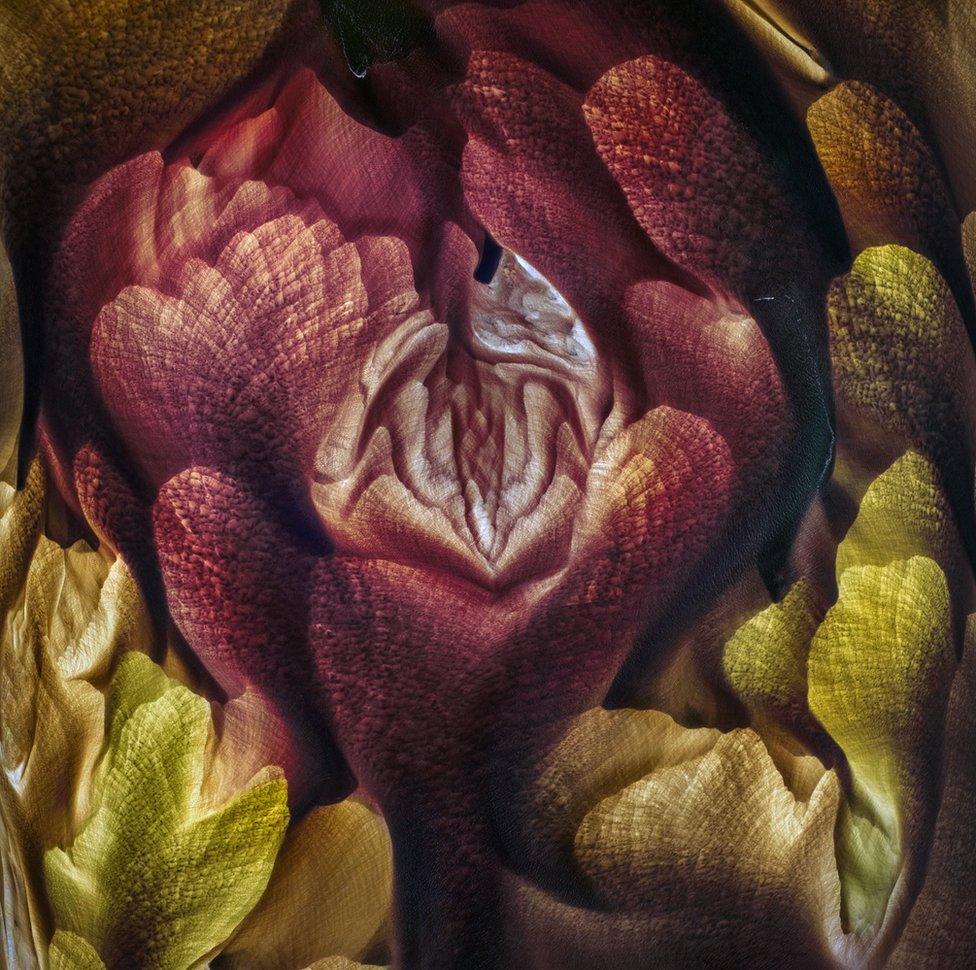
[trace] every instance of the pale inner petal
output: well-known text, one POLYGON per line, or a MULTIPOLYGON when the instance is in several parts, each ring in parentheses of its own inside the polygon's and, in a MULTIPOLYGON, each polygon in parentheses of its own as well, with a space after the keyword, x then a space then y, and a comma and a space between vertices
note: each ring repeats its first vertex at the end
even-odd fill
POLYGON ((491 283, 472 282, 465 321, 437 321, 428 310, 414 313, 385 330, 363 362, 358 384, 336 413, 318 452, 313 499, 338 546, 361 554, 406 556, 461 572, 492 587, 554 570, 564 564, 581 495, 613 401, 612 376, 581 319, 553 285, 521 257, 506 251, 491 283))

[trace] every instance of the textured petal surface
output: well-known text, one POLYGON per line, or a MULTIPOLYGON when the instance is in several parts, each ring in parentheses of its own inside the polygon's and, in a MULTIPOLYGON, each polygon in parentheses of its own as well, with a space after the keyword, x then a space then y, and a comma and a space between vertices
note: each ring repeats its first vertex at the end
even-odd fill
POLYGON ((958 887, 966 885, 976 871, 976 853, 970 834, 976 797, 976 763, 973 756, 973 738, 976 734, 975 706, 976 690, 976 670, 975 663, 976 625, 972 616, 967 621, 963 657, 953 679, 946 718, 945 755, 939 810, 924 882, 890 962, 893 967, 936 967, 967 959, 971 944, 961 927, 965 927, 975 908, 971 894, 958 891, 958 887))
POLYGON ((385 825, 375 812, 359 802, 348 800, 337 805, 312 809, 288 834, 264 896, 222 953, 222 965, 237 968, 297 970, 328 956, 352 958, 359 956, 381 931, 392 901, 392 862, 389 838, 385 825))
POLYGON ((79 4, 38 7, 14 2, 0 6, 4 92, 0 121, 3 126, 4 193, 7 204, 23 222, 33 218, 22 206, 42 187, 61 197, 65 185, 89 180, 139 146, 173 134, 253 67, 282 25, 289 6, 285 1, 194 4, 171 0, 162 4, 141 0, 85 0, 79 4))
POLYGON ((52 939, 48 955, 49 963, 52 970, 102 970, 105 966, 92 946, 83 938, 73 933, 58 929, 52 939))
MULTIPOLYGON (((945 468, 970 468, 971 379, 958 351, 961 321, 935 268, 906 250, 876 264, 870 249, 830 297, 835 379, 856 490, 840 482, 802 526, 833 531, 817 548, 820 573, 863 497, 863 510, 841 550, 840 600, 814 634, 836 591, 789 549, 796 521, 829 467, 833 436, 819 344, 825 271, 816 236, 832 218, 796 201, 788 124, 768 144, 728 64, 713 72, 694 66, 714 53, 714 33, 671 29, 681 4, 661 3, 659 23, 634 31, 641 4, 570 5, 530 0, 518 5, 436 4, 437 58, 423 45, 379 64, 376 35, 365 80, 285 64, 162 153, 135 153, 86 192, 62 241, 48 289, 49 371, 65 380, 45 400, 45 449, 68 508, 126 561, 170 628, 172 665, 219 703, 220 727, 194 798, 216 814, 263 763, 282 766, 297 817, 266 893, 223 957, 241 967, 384 959, 383 924, 392 894, 395 964, 479 966, 503 955, 514 966, 636 966, 653 954, 673 963, 801 961, 824 966, 849 954, 839 922, 876 927, 901 860, 916 888, 918 860, 900 842, 927 839, 906 710, 944 698, 936 682, 959 609, 947 596, 971 586, 953 531, 972 497, 946 487, 945 468), (598 709, 629 663, 672 709, 723 728, 684 728, 662 711, 606 716, 629 727, 618 736, 598 709), (848 625, 894 653, 902 720, 886 721, 878 659, 858 682, 848 625), (921 631, 864 614, 884 597, 930 624, 921 631), (886 430, 863 465, 852 461, 862 425, 886 430), (902 768, 876 783, 870 777, 870 744, 902 768), (355 801, 329 806, 356 785, 389 824, 355 801), (475 280, 498 243, 502 251, 494 283, 475 280), (868 485, 910 446, 915 450, 888 478, 868 485), (500 285, 514 265, 523 276, 513 295, 500 285), (863 794, 883 787, 888 809, 863 794)), ((763 14, 751 29, 780 37, 781 68, 817 79, 815 49, 791 21, 763 14)), ((132 707, 127 724, 166 720, 160 702, 177 687, 132 707)), ((343 49, 359 77, 342 4, 330 5, 343 49)), ((173 715, 199 741, 194 699, 173 715)), ((85 677, 110 675, 85 657, 74 662, 85 677)), ((117 756, 146 755, 128 735, 117 756)))
POLYGON ((9 938, 28 967, 45 950, 47 915, 36 874, 39 849, 68 839, 89 809, 91 775, 103 738, 104 701, 101 694, 88 678, 99 680, 108 672, 116 652, 153 642, 139 592, 123 562, 113 562, 80 542, 66 550, 40 533, 46 489, 39 463, 33 463, 20 493, 3 484, 3 513, 0 522, 4 544, 2 588, 3 627, 0 642, 0 702, 2 706, 3 774, 0 789, 0 810, 12 854, 5 861, 4 914, 17 927, 9 938))
POLYGON ((935 153, 909 118, 897 104, 863 82, 843 82, 819 99, 807 112, 807 123, 822 163, 838 201, 855 251, 883 244, 901 244, 931 259, 950 283, 961 306, 971 312, 972 302, 959 243, 958 217, 935 153))
POLYGON ((807 657, 812 639, 823 615, 809 582, 801 579, 791 587, 781 602, 772 604, 738 628, 725 647, 722 661, 725 674, 736 693, 753 712, 762 716, 771 716, 788 724, 802 722, 806 716, 807 675, 807 657))
POLYGON ((832 66, 838 76, 864 80, 909 112, 915 122, 927 130, 950 174, 953 192, 968 212, 976 205, 976 183, 969 160, 976 131, 972 82, 974 67, 972 38, 976 32, 976 18, 969 0, 946 0, 935 5, 924 0, 842 0, 829 6, 812 0, 763 0, 763 4, 796 23, 832 66))
POLYGON ((828 302, 832 362, 838 394, 849 409, 866 416, 886 434, 899 436, 904 442, 920 448, 939 462, 952 488, 957 514, 972 503, 962 495, 971 493, 971 417, 976 396, 976 368, 958 310, 944 279, 927 259, 898 245, 871 248, 858 256, 850 273, 832 285, 828 302))
POLYGON ((69 847, 47 851, 44 862, 45 881, 57 925, 86 939, 101 954, 107 966, 190 966, 220 944, 253 906, 266 884, 288 820, 284 780, 262 774, 239 796, 220 808, 205 805, 200 796, 210 712, 205 700, 168 681, 159 668, 137 653, 124 658, 114 678, 108 713, 110 732, 93 793, 93 813, 69 847))
POLYGON ((784 757, 776 767, 759 737, 747 729, 724 734, 712 729, 688 730, 659 712, 592 711, 580 718, 550 757, 538 781, 536 836, 555 853, 570 850, 595 898, 588 906, 575 908, 517 883, 511 884, 513 920, 539 923, 532 953, 541 966, 641 966, 648 946, 662 962, 686 965, 718 960, 735 962, 802 959, 811 965, 830 965, 831 936, 835 934, 839 893, 833 859, 833 827, 838 795, 837 779, 811 758, 784 757), (734 922, 723 919, 730 910, 738 914, 734 922), (693 933, 684 929, 689 918, 697 928, 693 933))
POLYGON ((17 469, 16 456, 23 406, 23 360, 21 348, 19 318, 12 271, 6 251, 0 244, 0 344, 3 364, 0 373, 0 482, 11 485, 15 483, 17 469))
POLYGON ((955 655, 946 578, 934 560, 919 556, 882 566, 850 566, 840 577, 840 597, 814 638, 809 655, 809 706, 844 751, 851 768, 854 788, 839 829, 838 859, 844 890, 844 924, 856 933, 880 923, 896 880, 901 875, 911 888, 918 879, 918 857, 911 858, 931 812, 933 789, 933 756, 938 744, 938 722, 945 707, 955 655), (910 857, 903 870, 903 852, 910 857))
POLYGON ((590 92, 583 107, 598 153, 621 187, 638 221, 659 249, 679 265, 697 273, 716 286, 740 295, 766 274, 799 258, 799 243, 788 203, 777 191, 777 175, 717 99, 699 81, 673 63, 656 56, 646 56, 615 67, 604 75, 590 92), (778 241, 774 252, 765 244, 772 236, 778 241))

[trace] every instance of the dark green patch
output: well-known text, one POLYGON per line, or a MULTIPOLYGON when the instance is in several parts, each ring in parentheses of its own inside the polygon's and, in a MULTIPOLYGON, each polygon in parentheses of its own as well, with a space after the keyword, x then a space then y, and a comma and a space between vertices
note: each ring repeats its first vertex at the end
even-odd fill
POLYGON ((435 37, 432 20, 408 0, 319 0, 325 19, 336 30, 350 70, 358 77, 365 77, 369 66, 375 63, 401 59, 417 47, 429 42, 435 37))

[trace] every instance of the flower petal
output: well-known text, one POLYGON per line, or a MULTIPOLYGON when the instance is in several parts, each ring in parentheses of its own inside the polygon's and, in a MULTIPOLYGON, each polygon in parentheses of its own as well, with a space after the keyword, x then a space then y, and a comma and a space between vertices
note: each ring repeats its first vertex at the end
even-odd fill
POLYGON ((951 285, 960 306, 972 315, 972 298, 960 248, 958 225, 960 221, 936 158, 916 126, 895 103, 864 82, 852 81, 840 84, 813 104, 807 114, 807 123, 820 158, 837 199, 855 252, 883 244, 898 244, 909 248, 933 261, 951 285))
POLYGON ((976 902, 971 894, 959 889, 969 884, 976 874, 976 845, 970 836, 976 803, 976 766, 973 755, 976 732, 976 618, 969 616, 966 627, 964 653, 953 679, 945 722, 944 758, 938 814, 923 883, 890 962, 892 967, 944 966, 966 960, 971 948, 971 938, 959 928, 966 927, 976 911, 976 902))
MULTIPOLYGON (((847 755, 853 778, 853 790, 839 830, 838 863, 842 877, 845 929, 868 938, 881 923, 906 856, 901 893, 895 898, 894 914, 915 891, 933 805, 935 778, 932 754, 937 749, 939 730, 955 660, 948 589, 942 569, 930 558, 918 556, 881 566, 853 564, 840 577, 838 602, 827 614, 811 645, 809 659, 809 706, 847 755)), ((884 935, 874 945, 884 948, 884 935)))
POLYGON ((804 782, 792 792, 757 736, 747 729, 725 734, 713 729, 686 730, 658 711, 592 711, 578 719, 550 758, 537 783, 538 832, 553 859, 558 859, 568 841, 593 897, 580 887, 569 893, 571 875, 561 869, 559 897, 579 903, 560 902, 525 881, 510 881, 508 903, 522 943, 534 957, 598 967, 639 965, 648 951, 666 963, 680 965, 720 962, 751 963, 799 958, 813 966, 830 966, 838 900, 832 834, 838 794, 837 777, 820 767, 796 773, 804 782))
POLYGON ((65 187, 87 182, 134 151, 183 126, 254 66, 288 16, 287 0, 237 0, 229 5, 221 0, 205 0, 179 12, 144 0, 85 0, 71 6, 40 9, 7 3, 0 10, 0 34, 3 59, 10 73, 1 108, 6 197, 18 222, 35 218, 26 207, 32 190, 53 192, 44 208, 45 219, 64 204, 65 187), (99 108, 111 103, 110 112, 99 108))
POLYGON ((857 455, 858 420, 873 425, 879 443, 868 441, 875 448, 890 451, 883 467, 904 452, 905 445, 913 446, 936 461, 967 542, 972 533, 972 415, 976 413, 976 364, 958 311, 944 279, 927 259, 898 245, 867 249, 857 257, 850 273, 832 284, 828 302, 832 362, 842 421, 851 425, 852 433, 846 437, 857 455), (885 444, 885 437, 896 436, 896 443, 885 444))
POLYGON ((296 970, 327 956, 359 957, 380 931, 389 914, 392 897, 392 860, 389 836, 380 817, 357 801, 347 800, 336 805, 314 808, 287 835, 266 892, 221 955, 226 967, 254 970, 296 970))
POLYGON ((110 729, 105 756, 96 779, 92 815, 68 849, 49 849, 44 860, 45 881, 57 925, 87 939, 110 966, 189 966, 204 957, 230 933, 258 899, 265 886, 288 821, 285 782, 267 772, 257 775, 248 789, 217 811, 200 804, 199 794, 211 714, 205 700, 170 682, 147 657, 134 653, 124 657, 115 676, 109 702, 110 729))
POLYGON ((780 602, 772 604, 738 628, 725 646, 722 662, 725 674, 736 693, 752 711, 777 718, 788 726, 808 725, 809 719, 806 702, 807 688, 807 657, 813 636, 822 618, 822 613, 811 585, 802 578, 794 584, 780 602))
POLYGON ((610 69, 589 92, 583 108, 598 153, 624 193, 635 217, 661 252, 678 265, 694 273, 719 290, 744 297, 760 282, 793 270, 804 248, 797 229, 800 221, 778 185, 778 175, 716 97, 704 85, 679 66, 655 55, 646 55, 610 69), (768 238, 777 238, 775 250, 767 245, 768 238))
POLYGON ((312 691, 310 660, 306 657, 304 603, 311 563, 308 553, 291 544, 272 513, 229 475, 193 467, 170 480, 161 489, 153 512, 155 541, 174 622, 221 689, 242 704, 247 697, 268 722, 261 736, 276 747, 273 762, 282 766, 290 782, 293 802, 303 805, 323 782, 343 786, 346 780, 333 755, 325 752, 324 724, 312 691))
POLYGON ((23 386, 24 382, 20 327, 12 270, 5 248, 0 243, 0 362, 0 448, 0 484, 15 485, 17 474, 17 453, 23 407, 23 386))
POLYGON ((104 970, 105 966, 94 948, 82 937, 69 931, 57 930, 52 940, 48 954, 49 964, 52 970, 104 970))

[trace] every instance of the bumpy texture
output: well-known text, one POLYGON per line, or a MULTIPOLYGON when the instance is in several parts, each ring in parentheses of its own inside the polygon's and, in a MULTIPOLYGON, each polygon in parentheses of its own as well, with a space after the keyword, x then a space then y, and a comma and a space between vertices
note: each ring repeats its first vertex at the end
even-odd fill
POLYGON ((202 793, 209 714, 206 702, 182 687, 167 683, 159 668, 136 652, 124 658, 115 675, 109 700, 107 749, 95 780, 90 818, 67 850, 51 849, 44 857, 45 882, 57 927, 90 943, 108 967, 192 966, 224 940, 262 894, 288 821, 284 780, 259 776, 248 790, 223 807, 208 805, 202 793))
POLYGON ((148 511, 169 611, 186 641, 226 694, 255 693, 283 731, 282 758, 300 802, 329 780, 321 753, 329 735, 392 826, 398 877, 399 951, 405 961, 485 960, 503 845, 492 845, 477 805, 503 764, 520 777, 558 736, 561 724, 600 701, 641 627, 661 619, 740 508, 764 520, 763 494, 781 474, 798 426, 773 355, 729 267, 715 267, 727 295, 713 299, 653 249, 592 145, 578 93, 508 53, 470 54, 464 79, 443 103, 471 133, 460 156, 450 138, 417 143, 423 122, 397 140, 346 117, 311 71, 298 70, 260 111, 216 128, 198 162, 143 154, 98 181, 63 235, 49 289, 52 367, 62 369, 84 348, 91 376, 72 382, 76 399, 97 401, 96 410, 64 408, 72 393, 49 398, 55 449, 94 530, 130 559, 141 559, 148 511), (446 227, 432 222, 429 156, 460 159, 459 207, 446 227), (479 240, 469 235, 473 213, 506 249, 494 283, 472 280, 479 240), (515 168, 507 185, 522 186, 524 206, 479 171, 501 150, 515 168), (113 244, 103 233, 107 221, 126 234, 125 256, 106 274, 91 267, 113 244), (413 878, 429 870, 428 901, 414 900, 413 878), (339 167, 349 157, 369 159, 369 173, 339 167), (418 826, 427 836, 419 858, 408 848, 418 826), (617 254, 607 248, 609 212, 616 224, 617 254), (459 834, 456 847, 437 845, 448 826, 459 834), (427 928, 414 913, 420 905, 435 907, 427 928), (496 448, 502 476, 494 485, 490 448, 496 448), (510 95, 492 101, 501 75, 510 95), (580 216, 592 221, 567 245, 580 216))
POLYGON ((360 2, 28 4, 0 4, 2 195, 9 261, 0 261, 0 341, 9 346, 0 401, 0 718, 1 928, 17 962, 65 967, 363 967, 386 962, 402 968, 927 965, 963 959, 971 858, 972 763, 973 457, 976 223, 957 209, 974 187, 952 140, 936 90, 963 91, 967 13, 961 4, 840 2, 839 24, 807 2, 360 2))

